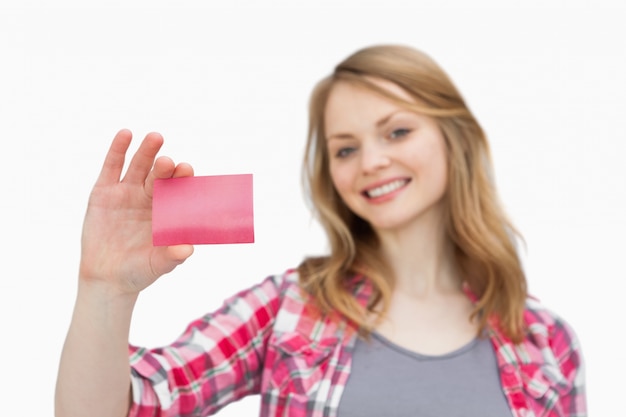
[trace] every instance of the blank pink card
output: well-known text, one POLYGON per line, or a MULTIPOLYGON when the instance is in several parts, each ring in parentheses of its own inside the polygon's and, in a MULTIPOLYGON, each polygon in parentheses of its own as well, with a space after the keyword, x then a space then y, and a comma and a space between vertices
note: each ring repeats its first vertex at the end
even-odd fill
POLYGON ((152 222, 153 242, 154 246, 162 246, 182 244, 209 244, 250 243, 254 242, 252 174, 235 175, 205 176, 176 178, 155 180, 152 207, 152 222))

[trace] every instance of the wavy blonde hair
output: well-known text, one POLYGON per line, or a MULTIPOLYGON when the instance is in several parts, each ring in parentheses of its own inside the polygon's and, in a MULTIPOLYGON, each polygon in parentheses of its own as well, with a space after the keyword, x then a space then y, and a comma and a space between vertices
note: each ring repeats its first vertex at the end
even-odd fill
POLYGON ((445 220, 446 232, 453 246, 456 263, 471 291, 477 298, 472 316, 479 319, 479 333, 493 322, 513 341, 519 342, 523 336, 523 313, 527 290, 526 280, 514 241, 519 235, 505 214, 496 194, 489 147, 485 134, 455 86, 443 70, 427 55, 410 47, 395 45, 381 45, 359 50, 337 65, 333 73, 319 82, 312 92, 309 110, 309 128, 303 168, 303 182, 315 214, 326 232, 330 246, 330 256, 306 258, 299 266, 301 284, 311 295, 323 313, 338 312, 356 325, 362 333, 369 334, 373 325, 367 318, 372 314, 381 318, 387 312, 394 281, 389 267, 382 258, 377 237, 369 224, 349 210, 335 189, 330 176, 329 159, 324 128, 324 112, 330 91, 337 82, 349 82, 371 90, 410 110, 435 118, 445 138, 448 156, 448 181, 445 199, 445 220), (370 281, 373 291, 365 306, 354 297, 351 277, 363 276, 370 281), (414 103, 404 100, 367 80, 372 77, 392 81, 414 97, 414 103))

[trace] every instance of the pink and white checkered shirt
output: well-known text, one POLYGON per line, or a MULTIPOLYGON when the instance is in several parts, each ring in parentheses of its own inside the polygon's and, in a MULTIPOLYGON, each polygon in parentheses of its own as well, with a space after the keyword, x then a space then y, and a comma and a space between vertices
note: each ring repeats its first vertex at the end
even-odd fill
MULTIPOLYGON (((166 347, 149 350, 130 346, 132 374, 133 402, 129 417, 194 417, 211 415, 227 404, 248 395, 261 394, 261 417, 290 416, 335 416, 344 387, 350 374, 352 348, 358 336, 355 328, 337 315, 322 317, 311 305, 307 295, 300 291, 297 272, 289 271, 282 275, 273 276, 227 300, 222 308, 193 322, 174 344, 166 347)), ((504 394, 515 417, 587 416, 583 364, 578 340, 569 326, 534 300, 529 298, 524 316, 529 331, 524 341, 516 345, 495 329, 489 329, 489 336, 494 346, 504 394)), ((355 279, 355 296, 365 303, 372 290, 365 279, 355 279)))

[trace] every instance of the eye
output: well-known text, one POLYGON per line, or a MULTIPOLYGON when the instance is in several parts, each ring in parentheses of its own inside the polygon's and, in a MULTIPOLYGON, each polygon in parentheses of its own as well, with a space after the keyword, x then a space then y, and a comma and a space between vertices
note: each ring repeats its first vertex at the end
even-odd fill
POLYGON ((401 129, 396 129, 392 131, 390 135, 389 134, 390 139, 398 139, 407 136, 411 131, 410 129, 404 128, 399 128, 401 129))
POLYGON ((335 153, 335 157, 338 158, 345 158, 351 155, 356 149, 352 147, 345 147, 338 149, 335 153))

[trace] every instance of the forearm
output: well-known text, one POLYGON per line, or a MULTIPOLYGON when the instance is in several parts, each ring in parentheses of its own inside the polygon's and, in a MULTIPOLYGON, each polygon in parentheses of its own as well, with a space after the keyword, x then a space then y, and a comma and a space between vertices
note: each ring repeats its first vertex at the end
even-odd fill
POLYGON ((83 417, 88 415, 95 417, 122 417, 128 414, 130 402, 130 370, 128 354, 128 340, 131 317, 137 295, 127 295, 111 294, 102 285, 81 282, 72 319, 61 357, 56 389, 55 406, 55 416, 60 417, 83 417))

